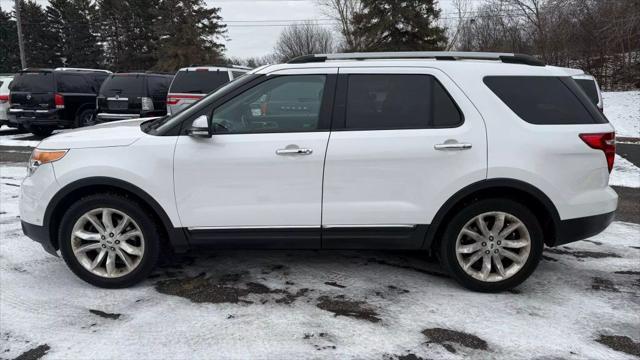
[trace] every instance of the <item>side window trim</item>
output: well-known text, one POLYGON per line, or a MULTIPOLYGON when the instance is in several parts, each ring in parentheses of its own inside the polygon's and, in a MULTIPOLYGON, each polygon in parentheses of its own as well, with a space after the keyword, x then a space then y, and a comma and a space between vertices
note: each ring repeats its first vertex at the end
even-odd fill
MULTIPOLYGON (((447 87, 435 74, 427 72, 420 72, 410 73, 389 71, 387 72, 355 72, 339 73, 336 85, 335 98, 336 96, 333 112, 333 118, 331 124, 331 131, 370 131, 393 130, 417 130, 440 129, 451 129, 463 126, 465 122, 465 115, 460 106, 447 87), (440 85, 457 110, 460 116, 460 120, 458 124, 454 126, 428 126, 412 128, 406 128, 400 127, 396 128, 366 129, 348 129, 346 126, 346 117, 348 96, 349 78, 350 75, 365 75, 363 74, 374 75, 405 75, 409 74, 414 75, 430 76, 440 85)), ((433 113, 434 109, 433 107, 429 110, 433 113)))

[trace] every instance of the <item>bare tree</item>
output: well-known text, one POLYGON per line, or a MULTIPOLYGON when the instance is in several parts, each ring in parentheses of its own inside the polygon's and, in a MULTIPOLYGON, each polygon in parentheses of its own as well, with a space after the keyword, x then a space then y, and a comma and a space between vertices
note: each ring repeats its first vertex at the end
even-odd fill
POLYGON ((357 51, 363 48, 362 40, 354 32, 353 15, 362 11, 362 3, 358 0, 318 0, 318 2, 323 9, 326 15, 339 22, 338 29, 342 37, 342 42, 339 46, 341 51, 357 51))
POLYGON ((449 40, 445 50, 449 51, 458 45, 460 34, 463 28, 462 24, 472 11, 473 7, 471 0, 452 0, 452 4, 456 11, 456 15, 457 19, 454 19, 454 24, 448 24, 446 27, 448 33, 447 36, 449 40))
POLYGON ((334 51, 334 44, 332 32, 329 30, 320 26, 313 22, 305 22, 299 24, 291 25, 283 30, 275 46, 274 52, 280 62, 285 62, 296 57, 310 54, 325 53, 330 53, 334 51))

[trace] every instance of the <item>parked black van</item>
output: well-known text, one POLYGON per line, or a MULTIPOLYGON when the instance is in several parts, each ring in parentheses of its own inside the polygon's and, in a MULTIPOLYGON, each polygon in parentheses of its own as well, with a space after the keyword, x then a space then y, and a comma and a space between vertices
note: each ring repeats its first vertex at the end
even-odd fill
POLYGON ((97 122, 103 122, 141 117, 166 116, 166 100, 169 87, 173 79, 174 75, 151 73, 118 73, 110 75, 102 85, 97 100, 97 122))
POLYGON ((8 111, 8 118, 9 126, 27 130, 38 136, 49 136, 54 129, 85 126, 93 124, 96 102, 96 97, 102 83, 111 72, 106 70, 71 68, 58 68, 54 69, 26 69, 17 73, 10 86, 10 107, 8 111))

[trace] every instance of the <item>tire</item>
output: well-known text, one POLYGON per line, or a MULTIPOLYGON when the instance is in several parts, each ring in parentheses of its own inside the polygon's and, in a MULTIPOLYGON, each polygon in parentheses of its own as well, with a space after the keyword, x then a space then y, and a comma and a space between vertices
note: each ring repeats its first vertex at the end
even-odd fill
POLYGON ((498 292, 510 289, 522 283, 533 273, 541 258, 544 245, 542 229, 535 215, 520 203, 507 199, 488 199, 475 202, 463 208, 450 219, 444 232, 439 251, 440 259, 443 266, 454 279, 470 290, 482 292, 498 292), (479 225, 478 218, 481 214, 486 227, 485 232, 486 236, 482 236, 483 232, 479 225), (500 227, 500 217, 504 214, 504 225, 500 227), (502 266, 502 272, 500 269, 496 256, 502 266), (502 231, 494 229, 494 225, 498 226, 502 231), (485 272, 485 268, 490 268, 490 273, 485 272), (513 226, 518 226, 513 230, 509 231, 513 226), (486 266, 487 258, 490 266, 486 266), (462 230, 468 230, 476 234, 468 232, 462 230))
POLYGON ((95 286, 105 288, 122 288, 131 286, 144 280, 156 266, 160 250, 160 233, 158 225, 145 208, 138 203, 126 197, 116 194, 107 193, 93 195, 82 198, 72 205, 62 218, 58 237, 61 254, 70 269, 81 279, 95 286), (125 216, 129 217, 127 224, 119 233, 118 228, 125 216), (108 211, 107 219, 111 219, 112 225, 104 222, 104 208, 108 211), (95 246, 91 250, 83 251, 87 245, 95 246), (96 230, 95 220, 104 231, 96 230), (94 270, 90 270, 91 265, 97 263, 94 270), (81 238, 72 234, 83 234, 81 238), (136 229, 142 235, 135 235, 136 229), (108 265, 109 259, 114 266, 108 265), (93 216, 93 222, 89 219, 93 216))
POLYGON ((81 111, 77 114, 75 119, 74 124, 76 128, 81 127, 92 126, 98 123, 96 121, 94 115, 95 111, 91 109, 86 109, 81 111))
POLYGON ((53 130, 52 128, 42 127, 33 127, 29 129, 30 132, 35 135, 42 138, 46 138, 52 134, 53 130))

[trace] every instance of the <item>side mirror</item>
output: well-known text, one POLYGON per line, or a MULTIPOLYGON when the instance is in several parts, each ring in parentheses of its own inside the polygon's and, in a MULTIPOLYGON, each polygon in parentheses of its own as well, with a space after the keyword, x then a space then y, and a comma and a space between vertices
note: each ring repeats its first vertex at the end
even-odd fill
POLYGON ((191 127, 187 130, 187 134, 190 136, 204 138, 211 138, 212 136, 209 125, 208 117, 205 115, 201 115, 196 118, 193 122, 191 127))

